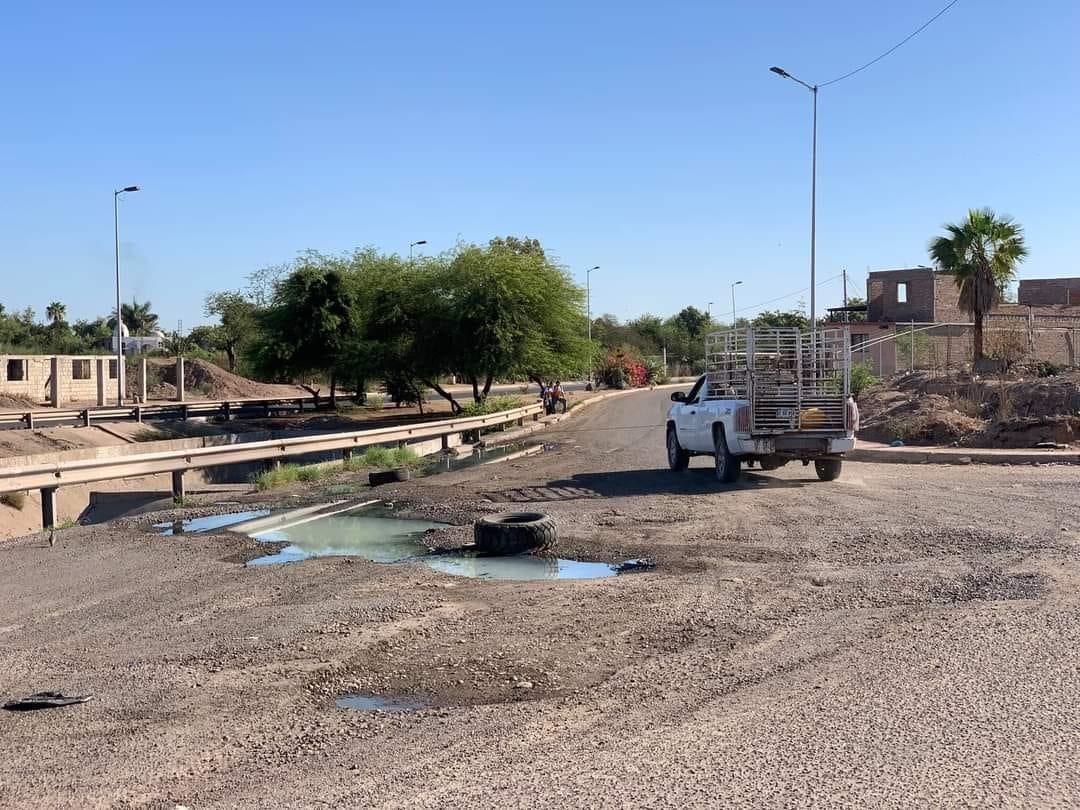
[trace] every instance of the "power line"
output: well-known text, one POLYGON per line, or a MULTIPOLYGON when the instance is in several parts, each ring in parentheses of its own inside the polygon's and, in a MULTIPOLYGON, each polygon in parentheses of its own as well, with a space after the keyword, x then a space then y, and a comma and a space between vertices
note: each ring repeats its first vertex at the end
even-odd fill
POLYGON ((894 52, 928 27, 958 2, 960 0, 952 0, 936 14, 920 27, 904 39, 888 50, 869 62, 839 77, 818 85, 819 88, 831 85, 850 77, 862 71, 880 61, 894 52))
MULTIPOLYGON (((808 292, 810 288, 807 287, 800 290, 771 299, 767 301, 737 309, 735 313, 745 312, 758 309, 767 305, 793 297, 808 292)), ((844 274, 841 273, 817 283, 816 286, 820 287, 826 284, 841 278, 844 274)))

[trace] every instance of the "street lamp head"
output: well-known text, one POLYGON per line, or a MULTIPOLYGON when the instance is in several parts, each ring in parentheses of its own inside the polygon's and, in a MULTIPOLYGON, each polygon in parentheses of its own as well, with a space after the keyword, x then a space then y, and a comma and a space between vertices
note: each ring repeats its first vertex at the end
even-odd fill
POLYGON ((737 286, 742 284, 743 283, 740 279, 739 281, 734 282, 732 286, 737 286))
POLYGON ((425 245, 427 244, 427 240, 419 240, 414 242, 413 243, 412 241, 411 246, 425 245))
POLYGON ((783 69, 774 65, 773 67, 770 67, 770 71, 782 77, 789 77, 789 74, 783 69))
POLYGON ((116 193, 135 192, 140 191, 140 186, 129 186, 122 189, 116 193))
POLYGON ((590 272, 596 270, 600 269, 600 266, 597 265, 590 268, 589 269, 590 272))

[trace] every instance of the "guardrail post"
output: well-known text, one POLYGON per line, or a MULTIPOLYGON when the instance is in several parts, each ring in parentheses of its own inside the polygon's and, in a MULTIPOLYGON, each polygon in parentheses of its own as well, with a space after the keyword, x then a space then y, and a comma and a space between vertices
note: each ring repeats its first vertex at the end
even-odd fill
POLYGON ((296 401, 298 413, 302 413, 304 409, 304 402, 302 398, 298 398, 296 401))
POLYGON ((230 402, 226 400, 223 403, 223 411, 224 419, 226 422, 231 420, 231 407, 230 402))
POLYGON ((177 401, 182 403, 185 399, 184 366, 184 359, 181 355, 176 358, 176 387, 177 401))
POLYGON ((137 370, 137 394, 139 403, 145 403, 147 399, 147 359, 144 357, 139 359, 137 370))
POLYGON ((445 434, 441 436, 441 448, 444 452, 449 450, 449 434, 445 434))
POLYGON ((137 423, 142 423, 143 419, 142 418, 142 409, 141 405, 136 405, 134 409, 134 413, 137 423))
POLYGON ((186 493, 183 470, 176 470, 171 473, 172 485, 172 495, 174 502, 181 502, 185 497, 186 493))
POLYGON ((110 361, 100 358, 96 362, 96 380, 97 384, 96 388, 97 402, 98 407, 104 407, 106 404, 106 391, 107 373, 110 361))
POLYGON ((41 502, 42 524, 42 528, 46 530, 54 528, 56 524, 56 487, 48 487, 40 489, 41 502))
POLYGON ((517 426, 519 427, 523 427, 524 425, 524 417, 522 417, 517 420, 517 426))
POLYGON ((90 427, 91 421, 91 413, 89 408, 88 408, 81 411, 80 416, 84 427, 90 427))
POLYGON ((185 422, 188 418, 188 408, 187 404, 181 404, 181 419, 185 422))
POLYGON ((353 457, 353 448, 344 448, 342 451, 343 466, 348 467, 350 462, 353 457))
POLYGON ((264 401, 263 404, 264 417, 269 417, 271 412, 269 403, 264 401))
POLYGON ((32 411, 25 413, 24 420, 27 425, 27 429, 34 430, 34 415, 32 411))
POLYGON ((407 441, 405 440, 398 440, 397 445, 398 449, 405 449, 407 446, 407 441))

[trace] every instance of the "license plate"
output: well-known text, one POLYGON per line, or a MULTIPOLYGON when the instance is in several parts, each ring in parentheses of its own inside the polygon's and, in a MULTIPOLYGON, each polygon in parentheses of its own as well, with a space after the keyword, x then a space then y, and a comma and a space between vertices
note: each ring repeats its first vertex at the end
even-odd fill
POLYGON ((797 409, 791 408, 776 408, 776 417, 779 419, 788 419, 788 420, 796 418, 797 414, 797 409))

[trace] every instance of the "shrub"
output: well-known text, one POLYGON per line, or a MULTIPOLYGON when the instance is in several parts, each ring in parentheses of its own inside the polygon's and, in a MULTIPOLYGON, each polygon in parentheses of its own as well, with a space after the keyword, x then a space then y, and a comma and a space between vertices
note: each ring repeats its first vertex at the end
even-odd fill
POLYGON ((1055 376, 1061 373, 1063 368, 1051 362, 1045 361, 1039 361, 1036 366, 1036 372, 1038 377, 1043 378, 1055 376))
POLYGON ((857 398, 868 388, 879 383, 880 379, 873 372, 871 365, 867 362, 861 362, 852 364, 850 379, 850 389, 853 396, 857 398))
POLYGON ((460 415, 466 417, 479 416, 523 407, 525 403, 520 397, 508 396, 492 396, 479 403, 473 402, 463 406, 460 415))
POLYGON ((599 382, 612 388, 639 387, 647 385, 649 381, 649 373, 644 361, 640 358, 634 349, 627 347, 622 347, 611 350, 601 361, 595 371, 595 375, 599 382))
POLYGON ((26 500, 26 493, 21 491, 17 491, 0 494, 0 503, 7 505, 18 510, 23 510, 26 500))

